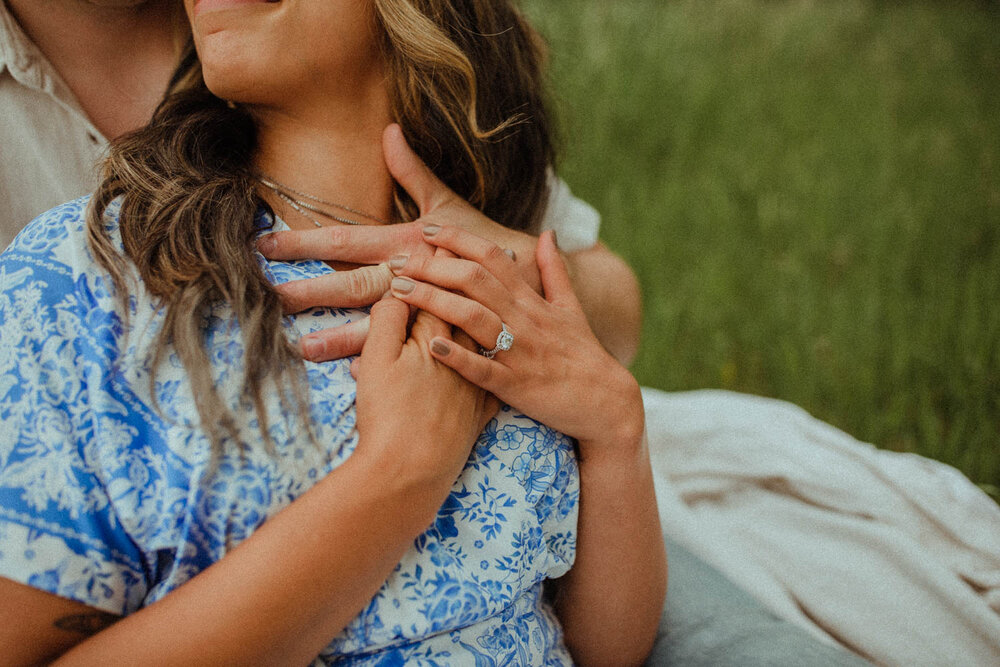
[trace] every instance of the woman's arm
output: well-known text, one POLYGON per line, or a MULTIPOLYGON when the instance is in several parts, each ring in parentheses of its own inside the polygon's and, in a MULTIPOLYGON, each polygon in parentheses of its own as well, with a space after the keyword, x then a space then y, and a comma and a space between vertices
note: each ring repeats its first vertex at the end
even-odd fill
POLYGON ((110 626, 121 617, 5 578, 0 576, 0 655, 5 665, 26 665, 47 664, 83 640, 110 626))
POLYGON ((432 340, 431 353, 472 381, 524 413, 577 439, 582 480, 576 564, 559 583, 555 606, 564 625, 567 645, 578 662, 585 664, 639 664, 652 648, 666 590, 666 561, 645 440, 641 394, 636 380, 602 348, 590 330, 550 231, 541 236, 536 255, 544 292, 543 299, 517 273, 510 260, 497 245, 454 227, 429 226, 424 230, 429 242, 462 258, 410 258, 397 269, 392 292, 412 306, 427 310, 467 332, 481 347, 492 348, 502 324, 515 336, 511 347, 490 359, 441 339, 432 340))
POLYGON ((666 593, 667 573, 665 549, 659 521, 646 440, 643 435, 602 443, 580 443, 580 451, 617 450, 615 456, 603 460, 583 457, 580 462, 581 494, 576 562, 568 574, 556 581, 555 609, 564 627, 566 645, 581 665, 640 665, 652 649, 666 593))
MULTIPOLYGON (((314 307, 353 307, 367 305, 378 299, 388 288, 392 275, 387 263, 395 256, 429 256, 431 251, 425 243, 421 232, 426 220, 389 226, 333 226, 314 230, 277 232, 263 237, 257 246, 266 257, 279 260, 313 259, 342 262, 362 266, 322 277, 290 282, 278 287, 287 312, 296 312, 314 307)), ((628 265, 599 242, 593 247, 564 254, 575 290, 591 327, 604 347, 624 365, 630 364, 638 348, 641 305, 637 280, 628 265)), ((541 285, 534 257, 538 237, 504 227, 476 211, 442 186, 441 200, 433 200, 439 222, 461 227, 514 252, 516 266, 523 279, 538 290, 541 285)), ((303 348, 306 359, 320 361, 354 355, 361 349, 368 326, 362 321, 305 336, 302 343, 314 342, 315 349, 303 348)), ((387 164, 400 183, 426 181, 433 176, 408 146, 397 126, 389 126, 382 137, 387 164)))
POLYGON ((63 655, 55 664, 76 665, 112 664, 203 665, 246 664, 307 665, 373 595, 416 535, 430 523, 433 513, 426 489, 389 485, 349 459, 291 505, 259 528, 251 537, 225 557, 158 602, 124 618, 86 641, 87 633, 61 630, 75 616, 101 614, 98 610, 87 607, 69 609, 71 602, 9 581, 0 591, 14 587, 27 588, 18 601, 5 597, 0 604, 0 650, 4 649, 4 664, 31 664, 63 655))
POLYGON ((403 151, 387 161, 393 174, 420 207, 424 238, 430 244, 453 253, 404 257, 393 263, 392 293, 411 305, 432 313, 468 333, 482 348, 492 349, 503 324, 515 335, 512 347, 490 359, 441 338, 433 339, 429 352, 474 383, 536 420, 578 439, 581 491, 576 563, 560 584, 555 606, 563 622, 567 644, 578 662, 589 664, 639 664, 652 647, 666 592, 667 566, 644 433, 644 414, 638 382, 603 348, 591 330, 551 231, 542 234, 531 257, 537 266, 542 296, 500 245, 446 223, 453 218, 476 215, 469 205, 452 194, 410 151, 403 151))
MULTIPOLYGON (((419 315, 407 339, 408 307, 389 297, 372 308, 372 330, 358 365, 357 421, 360 439, 353 456, 258 529, 236 549, 160 601, 126 617, 65 653, 56 664, 155 664, 159 665, 306 664, 365 606, 416 537, 430 524, 466 461, 473 442, 495 410, 495 402, 425 352, 431 338, 449 335, 449 328, 425 312, 419 315)), ((19 597, 0 596, 0 649, 37 641, 46 643, 43 652, 17 654, 22 665, 56 655, 86 635, 53 632, 52 627, 67 616, 100 612, 7 581, 0 588, 0 592, 19 591, 19 597)))

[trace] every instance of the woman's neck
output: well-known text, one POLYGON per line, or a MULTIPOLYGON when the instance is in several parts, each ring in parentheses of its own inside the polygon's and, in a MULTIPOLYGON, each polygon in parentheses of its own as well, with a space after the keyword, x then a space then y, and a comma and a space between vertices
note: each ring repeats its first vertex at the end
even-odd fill
MULTIPOLYGON (((393 219, 393 181, 385 164, 381 140, 383 130, 391 121, 386 100, 377 92, 340 101, 327 99, 325 104, 291 110, 259 109, 255 112, 258 128, 258 149, 255 163, 260 174, 289 187, 317 198, 342 204, 385 220, 393 219)), ((295 210, 269 190, 262 188, 261 193, 291 228, 313 227, 312 217, 323 223, 331 222, 295 210)), ((371 225, 373 220, 363 219, 358 222, 371 225)))
POLYGON ((6 0, 7 5, 25 32, 45 55, 75 95, 84 112, 99 131, 110 139, 142 126, 147 122, 163 94, 176 63, 185 30, 182 11, 174 0, 150 0, 133 4, 101 5, 79 0, 6 0))

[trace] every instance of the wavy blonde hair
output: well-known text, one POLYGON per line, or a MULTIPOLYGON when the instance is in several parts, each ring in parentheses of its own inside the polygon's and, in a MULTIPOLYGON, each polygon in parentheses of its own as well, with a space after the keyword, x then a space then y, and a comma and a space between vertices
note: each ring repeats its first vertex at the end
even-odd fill
MULTIPOLYGON (((148 126, 113 142, 88 214, 88 239, 97 260, 110 274, 120 299, 128 299, 127 265, 104 229, 103 214, 113 201, 120 200, 119 226, 125 255, 132 261, 145 288, 160 301, 166 316, 153 348, 153 373, 172 347, 190 379, 203 429, 218 447, 227 436, 244 443, 239 427, 213 385, 203 331, 206 314, 221 301, 230 304, 244 341, 244 396, 254 404, 265 443, 271 443, 262 392, 268 379, 291 389, 301 417, 309 423, 303 391, 304 370, 297 350, 285 337, 280 300, 254 258, 255 220, 265 202, 258 196, 252 162, 256 147, 256 125, 245 109, 233 108, 207 90, 193 43, 189 43, 166 95, 148 126)), ((547 200, 546 170, 554 164, 555 154, 543 85, 544 48, 538 35, 509 0, 371 0, 388 72, 388 91, 394 116, 414 150, 448 186, 490 217, 511 228, 530 231, 537 225, 547 200)), ((405 221, 418 215, 412 200, 396 187, 397 216, 405 221)))

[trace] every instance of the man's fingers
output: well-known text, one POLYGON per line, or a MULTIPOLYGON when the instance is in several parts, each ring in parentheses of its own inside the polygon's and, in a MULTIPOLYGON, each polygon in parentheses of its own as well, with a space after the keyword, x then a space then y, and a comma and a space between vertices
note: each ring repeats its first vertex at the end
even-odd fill
POLYGON ((386 164, 392 176, 407 192, 413 199, 423 216, 456 197, 452 191, 435 176, 408 144, 399 125, 391 124, 383 131, 383 151, 386 164))
POLYGON ((315 307, 347 308, 369 306, 379 299, 389 288, 393 275, 386 263, 327 274, 314 278, 292 281, 275 287, 281 299, 285 312, 293 313, 315 307))
POLYGON ((500 402, 492 393, 486 392, 483 398, 483 410, 480 421, 478 425, 478 429, 480 433, 484 430, 487 424, 495 417, 499 410, 500 406, 500 402))
POLYGON ((269 259, 284 260, 314 259, 343 261, 364 264, 373 264, 387 260, 391 256, 400 252, 411 252, 422 244, 419 222, 389 225, 332 225, 317 229, 273 232, 257 239, 257 250, 269 259))
POLYGON ((480 348, 477 342, 466 333, 460 329, 456 329, 452 335, 452 339, 458 344, 470 351, 477 352, 480 348))
POLYGON ((362 350, 369 331, 370 317, 365 318, 332 328, 323 330, 305 336, 299 341, 303 357, 310 361, 319 362, 337 359, 359 354, 362 350))

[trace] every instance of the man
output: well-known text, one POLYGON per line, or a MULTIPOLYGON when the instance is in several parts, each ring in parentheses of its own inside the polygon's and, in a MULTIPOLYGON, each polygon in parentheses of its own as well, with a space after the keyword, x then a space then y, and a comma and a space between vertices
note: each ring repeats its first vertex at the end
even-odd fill
POLYGON ((97 165, 106 148, 107 140, 144 125, 162 95, 174 67, 187 29, 179 3, 169 0, 0 0, 0 203, 0 248, 5 247, 25 224, 43 211, 92 191, 97 181, 97 165))

